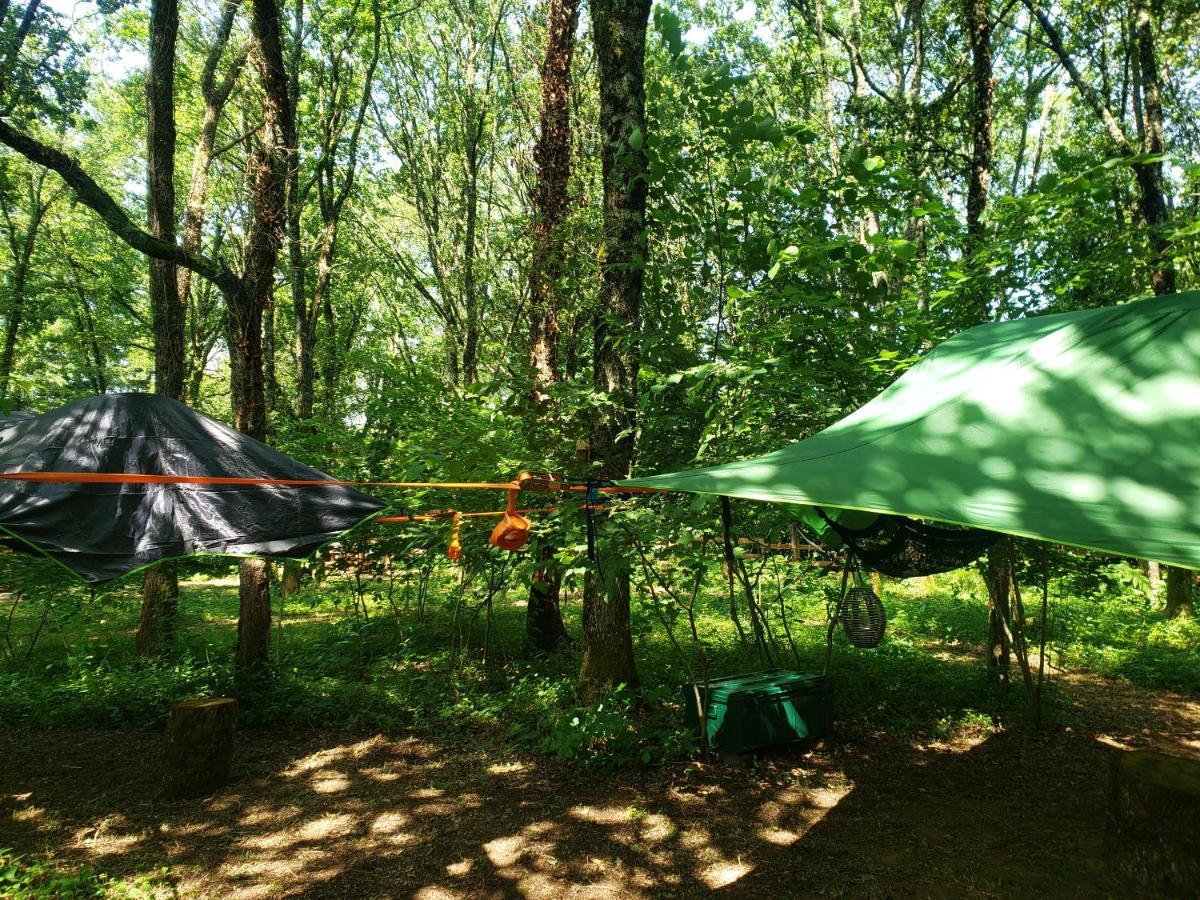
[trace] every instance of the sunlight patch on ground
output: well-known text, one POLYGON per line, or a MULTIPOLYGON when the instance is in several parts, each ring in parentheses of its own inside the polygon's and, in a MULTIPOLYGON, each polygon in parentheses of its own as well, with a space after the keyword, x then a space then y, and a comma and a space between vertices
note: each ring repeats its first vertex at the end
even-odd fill
POLYGON ((499 763, 488 766, 486 770, 488 774, 495 776, 503 776, 515 774, 525 771, 527 767, 526 764, 519 762, 508 762, 504 763, 499 763))
POLYGON ((297 830, 297 836, 303 840, 321 840, 331 837, 340 837, 348 835, 354 820, 349 814, 332 814, 306 823, 297 830))
POLYGON ((482 845, 489 860, 496 866, 502 868, 514 865, 519 861, 524 850, 524 840, 519 834, 495 839, 482 845))
POLYGON ((350 780, 345 774, 338 772, 330 772, 313 778, 311 784, 312 789, 319 793, 336 793, 344 791, 350 787, 350 780))
POLYGON ((414 895, 414 900, 457 900, 465 895, 461 893, 442 886, 429 885, 419 888, 414 895))
POLYGON ((628 823, 631 817, 629 807, 608 806, 600 807, 580 805, 571 808, 568 814, 577 820, 597 824, 613 826, 628 823))
POLYGON ((470 873, 474 864, 474 860, 470 859, 464 859, 447 865, 446 868, 447 873, 455 877, 464 877, 470 873))
POLYGON ((800 839, 801 835, 793 831, 787 829, 775 827, 765 827, 759 829, 757 833, 758 837, 765 842, 780 846, 790 846, 800 839))
POLYGON ((368 777, 376 781, 385 783, 395 781, 401 778, 403 773, 396 767, 379 766, 379 767, 358 770, 358 774, 368 777))
POLYGON ((641 843, 651 846, 656 845, 673 837, 678 830, 673 822, 665 815, 654 813, 646 816, 641 822, 638 833, 638 837, 641 843))
POLYGON ((732 884, 739 880, 752 871, 754 867, 744 862, 724 862, 709 866, 700 872, 700 878, 708 887, 715 890, 732 884))
POLYGON ((370 825, 371 832, 385 835, 394 834, 409 823, 410 818, 407 814, 397 811, 391 811, 379 814, 370 825))
MULTIPOLYGON (((282 821, 295 818, 301 815, 303 811, 301 807, 293 804, 276 807, 254 807, 239 818, 239 826, 249 828, 267 825, 277 825, 282 821)), ((189 830, 194 826, 188 826, 189 830)), ((189 832, 185 829, 183 833, 189 832)))

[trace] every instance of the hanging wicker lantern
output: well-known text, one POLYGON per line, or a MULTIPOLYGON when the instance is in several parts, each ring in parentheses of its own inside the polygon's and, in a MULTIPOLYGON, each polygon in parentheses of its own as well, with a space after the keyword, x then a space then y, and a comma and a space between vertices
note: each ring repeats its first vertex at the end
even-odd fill
POLYGON ((886 611, 880 599, 873 590, 867 587, 854 587, 849 589, 837 605, 837 617, 847 637, 853 646, 866 649, 876 648, 881 642, 886 630, 886 611))

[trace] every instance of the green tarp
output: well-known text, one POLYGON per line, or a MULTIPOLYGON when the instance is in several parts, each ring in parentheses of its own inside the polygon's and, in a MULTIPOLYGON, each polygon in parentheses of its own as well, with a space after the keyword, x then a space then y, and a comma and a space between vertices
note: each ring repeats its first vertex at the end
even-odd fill
POLYGON ((878 513, 891 513, 964 525, 1200 569, 1200 291, 1092 310, 977 326, 941 344, 870 403, 817 435, 765 456, 724 465, 630 480, 621 484, 878 513))

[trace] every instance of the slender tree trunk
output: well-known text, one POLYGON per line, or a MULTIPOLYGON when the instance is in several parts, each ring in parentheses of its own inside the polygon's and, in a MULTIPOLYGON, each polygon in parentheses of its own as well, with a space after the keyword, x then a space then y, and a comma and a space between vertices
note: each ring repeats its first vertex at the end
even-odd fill
MULTIPOLYGON (((280 16, 275 0, 253 0, 251 26, 263 91, 263 124, 260 142, 247 162, 252 190, 252 205, 240 289, 229 297, 228 335, 231 367, 231 387, 235 428, 262 441, 267 431, 262 338, 263 313, 272 303, 275 267, 287 220, 287 179, 295 148, 294 121, 283 60, 280 16)), ((237 667, 244 672, 267 659, 269 648, 271 616, 269 590, 269 564, 252 558, 241 563, 237 667)))
MULTIPOLYGON (((202 70, 200 87, 205 106, 196 148, 185 207, 182 234, 182 247, 194 253, 200 250, 207 205, 210 176, 218 127, 226 105, 242 69, 246 56, 244 51, 237 55, 224 79, 217 83, 217 69, 229 40, 240 0, 225 0, 220 21, 202 70)), ((187 309, 190 297, 192 271, 184 267, 177 267, 177 290, 180 302, 187 309)))
POLYGON ((37 171, 30 177, 29 194, 30 205, 29 218, 19 240, 15 234, 8 234, 13 258, 13 265, 9 275, 10 300, 7 312, 3 346, 0 350, 0 398, 8 397, 16 356, 16 350, 24 317, 25 305, 32 259, 41 225, 49 206, 43 199, 44 171, 37 171))
MULTIPOLYGON (((568 211, 571 156, 570 104, 574 39, 578 18, 578 0, 549 0, 547 42, 541 73, 542 94, 539 137, 533 152, 538 176, 533 192, 533 219, 529 290, 530 296, 530 363, 533 373, 532 406, 539 414, 530 416, 530 455, 542 455, 547 438, 561 446, 562 434, 546 435, 545 419, 550 398, 546 392, 559 378, 558 357, 561 261, 565 248, 562 229, 568 211)), ((531 646, 551 653, 569 639, 560 612, 561 573, 554 560, 554 546, 547 542, 540 548, 541 562, 531 581, 526 623, 526 638, 531 646)))
POLYGON ((466 151, 466 161, 467 171, 465 196, 466 216, 464 242, 463 275, 464 328, 462 354, 462 376, 464 384, 473 384, 478 378, 479 330, 479 308, 475 268, 476 257, 478 207, 479 133, 482 129, 482 120, 476 124, 472 118, 473 133, 469 135, 466 151))
MULTIPOLYGON (((1148 231, 1151 250, 1154 257, 1152 263, 1151 286, 1156 295, 1170 294, 1176 291, 1176 275, 1168 239, 1164 233, 1169 217, 1169 212, 1165 197, 1162 161, 1136 164, 1134 171, 1139 187, 1141 217, 1148 231)), ((1156 50, 1156 23, 1150 7, 1142 0, 1135 6, 1135 23, 1145 135, 1145 151, 1151 154, 1165 153, 1164 127, 1159 69, 1156 50)))
POLYGON ((1004 537, 990 548, 984 566, 984 576, 989 599, 989 628, 987 658, 988 664, 1002 683, 1008 683, 1010 679, 1012 647, 1008 624, 1011 618, 1010 601, 1012 590, 1011 576, 1012 568, 1011 563, 1013 548, 1011 539, 1004 537))
MULTIPOLYGON (((608 397, 610 405, 597 413, 591 444, 593 459, 599 463, 598 476, 607 480, 625 477, 631 468, 635 443, 640 307, 644 277, 646 186, 644 83, 645 40, 651 0, 591 0, 593 31, 599 71, 603 185, 603 250, 601 254, 601 309, 594 333, 593 376, 595 389, 608 397)), ((615 683, 636 684, 637 678, 630 629, 630 572, 616 536, 602 534, 597 544, 598 558, 585 582, 583 628, 585 644, 580 679, 581 694, 586 698, 615 683)))
POLYGON ((993 152, 994 89, 992 55, 992 29, 989 0, 964 0, 964 18, 972 57, 972 147, 968 181, 966 227, 967 234, 963 254, 972 270, 971 291, 976 318, 983 323, 991 317, 990 289, 985 275, 986 264, 976 259, 986 239, 984 217, 992 175, 993 152))
MULTIPOLYGON (((1162 161, 1135 164, 1134 171, 1139 187, 1139 212, 1144 226, 1148 231, 1152 257, 1151 288, 1156 295, 1172 294, 1176 289, 1176 272, 1169 242, 1164 232, 1169 221, 1169 209, 1165 198, 1162 161)), ((1142 112, 1144 149, 1148 154, 1161 154, 1165 152, 1165 135, 1159 69, 1156 48, 1157 25, 1150 6, 1140 0, 1135 7, 1135 33, 1142 112)), ((1166 569, 1166 614, 1169 618, 1191 613, 1195 575, 1188 570, 1168 565, 1166 569)))
MULTIPOLYGON (((174 97, 174 68, 178 13, 177 0, 152 0, 151 9, 149 64, 146 79, 147 121, 148 203, 148 232, 166 243, 175 243, 175 210, 174 165, 176 135, 174 97)), ((150 263, 150 294, 155 353, 155 391, 176 400, 183 398, 185 310, 179 301, 175 262, 151 258, 150 263)))
MULTIPOLYGON (((174 93, 174 71, 178 16, 177 0, 152 0, 150 10, 149 61, 145 86, 147 107, 148 233, 167 244, 176 243, 174 174, 176 135, 174 93)), ((155 393, 177 400, 184 398, 186 308, 178 291, 177 269, 173 260, 149 259, 149 289, 154 341, 155 393)), ((174 562, 164 562, 147 572, 143 581, 142 609, 135 641, 136 654, 144 657, 158 654, 171 643, 178 593, 177 571, 174 562)))

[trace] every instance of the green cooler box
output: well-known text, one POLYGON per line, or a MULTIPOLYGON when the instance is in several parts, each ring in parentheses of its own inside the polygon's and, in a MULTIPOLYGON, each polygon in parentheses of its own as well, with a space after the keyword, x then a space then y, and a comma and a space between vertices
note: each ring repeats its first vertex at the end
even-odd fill
MULTIPOLYGON (((709 745, 714 750, 732 753, 745 753, 827 736, 832 728, 832 689, 830 676, 777 669, 712 679, 708 681, 707 718, 709 745)), ((699 720, 693 685, 684 685, 683 694, 686 724, 699 735, 699 720)), ((706 691, 702 682, 698 686, 702 699, 706 691)))

